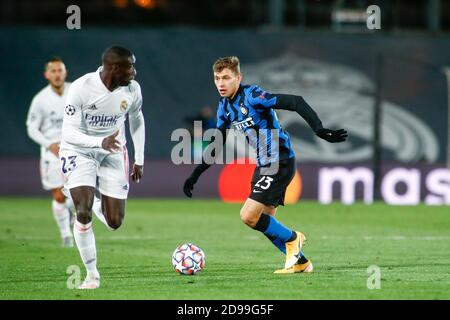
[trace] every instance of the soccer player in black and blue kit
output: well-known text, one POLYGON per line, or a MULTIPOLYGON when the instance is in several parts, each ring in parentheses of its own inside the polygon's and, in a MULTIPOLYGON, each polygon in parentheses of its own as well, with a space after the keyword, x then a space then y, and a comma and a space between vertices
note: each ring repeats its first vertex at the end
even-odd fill
MULTIPOLYGON (((268 93, 256 85, 241 85, 242 75, 240 71, 239 59, 235 57, 224 57, 217 60, 213 66, 215 84, 221 97, 217 113, 217 127, 216 136, 221 134, 225 144, 226 130, 230 128, 244 132, 248 144, 255 148, 257 155, 257 166, 254 172, 251 183, 252 189, 251 193, 240 211, 241 220, 250 227, 261 232, 286 256, 284 268, 274 272, 276 273, 313 272, 313 264, 303 255, 302 248, 306 238, 303 233, 289 229, 278 221, 275 217, 278 205, 284 205, 284 200, 286 189, 296 173, 296 162, 289 135, 280 125, 275 113, 275 109, 295 111, 304 118, 318 137, 332 143, 346 141, 347 133, 344 129, 335 130, 325 129, 314 110, 309 106, 301 96, 268 93)), ((207 163, 204 158, 202 163, 197 166, 184 184, 184 192, 188 197, 192 197, 192 190, 199 177, 213 163, 207 163)), ((211 151, 206 150, 204 155, 211 151)))

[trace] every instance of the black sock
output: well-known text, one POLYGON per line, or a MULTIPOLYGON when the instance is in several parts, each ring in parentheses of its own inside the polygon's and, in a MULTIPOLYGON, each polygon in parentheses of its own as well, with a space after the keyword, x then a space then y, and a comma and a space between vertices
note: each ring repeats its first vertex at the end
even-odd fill
POLYGON ((297 237, 297 233, 294 231, 292 231, 292 233, 291 238, 286 242, 294 241, 297 237))
POLYGON ((303 264, 309 261, 308 260, 304 255, 301 255, 301 256, 297 262, 297 264, 303 264))
POLYGON ((253 229, 257 230, 264 233, 267 229, 269 225, 270 221, 270 218, 268 214, 262 213, 257 223, 253 229))

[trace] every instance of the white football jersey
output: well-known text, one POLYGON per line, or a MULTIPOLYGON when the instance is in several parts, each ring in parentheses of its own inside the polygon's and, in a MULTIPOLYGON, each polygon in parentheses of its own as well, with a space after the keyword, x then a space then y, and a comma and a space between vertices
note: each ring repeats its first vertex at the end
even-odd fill
POLYGON ((41 145, 41 154, 45 153, 46 150, 50 144, 61 141, 61 135, 66 98, 68 94, 70 83, 66 82, 64 86, 63 96, 59 95, 48 85, 36 94, 33 99, 30 106, 26 122, 27 130, 30 137, 32 139, 37 143, 41 145))
MULTIPOLYGON (((100 148, 104 138, 119 130, 119 134, 116 138, 122 146, 126 144, 125 127, 125 122, 127 114, 129 114, 131 128, 131 122, 138 118, 142 119, 143 125, 143 118, 141 110, 142 104, 142 98, 140 86, 136 81, 132 80, 128 86, 121 86, 112 91, 105 86, 100 77, 101 67, 95 72, 86 74, 72 83, 66 102, 64 116, 61 149, 75 150, 80 147, 83 148, 100 148)), ((137 162, 143 163, 143 146, 144 142, 140 140, 137 147, 135 142, 135 157, 137 162)))

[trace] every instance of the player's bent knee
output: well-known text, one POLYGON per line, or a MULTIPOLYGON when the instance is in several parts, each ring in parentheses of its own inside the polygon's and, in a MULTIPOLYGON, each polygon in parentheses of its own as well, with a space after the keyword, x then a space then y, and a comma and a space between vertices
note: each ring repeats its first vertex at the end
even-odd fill
POLYGON ((75 207, 77 219, 80 223, 86 224, 92 221, 92 216, 91 211, 87 205, 86 204, 82 204, 78 203, 80 204, 75 205, 75 207))
POLYGON ((80 223, 86 224, 92 221, 92 217, 88 209, 78 206, 76 209, 77 219, 80 223))
POLYGON ((247 211, 248 210, 241 209, 240 213, 240 217, 243 223, 252 228, 253 228, 256 226, 257 222, 257 220, 252 213, 247 211))
POLYGON ((108 219, 107 221, 108 225, 111 229, 116 230, 122 225, 123 219, 120 217, 114 217, 116 218, 108 219))

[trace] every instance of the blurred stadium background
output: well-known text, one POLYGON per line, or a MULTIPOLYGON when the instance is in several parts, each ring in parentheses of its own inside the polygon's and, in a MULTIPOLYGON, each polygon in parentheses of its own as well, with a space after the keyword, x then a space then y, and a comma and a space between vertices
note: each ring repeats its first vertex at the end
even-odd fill
MULTIPOLYGON (((280 120, 291 134, 299 163, 299 174, 290 190, 290 203, 306 198, 324 202, 341 201, 348 204, 358 201, 369 203, 380 198, 390 204, 450 204, 449 141, 449 93, 445 69, 450 63, 450 2, 437 0, 348 1, 342 0, 226 0, 218 1, 196 0, 114 0, 60 1, 2 0, 0 4, 1 70, 0 109, 3 115, 3 146, 0 150, 0 196, 45 196, 41 187, 38 172, 39 148, 26 135, 25 119, 32 96, 46 84, 42 74, 44 60, 53 55, 62 56, 69 71, 69 81, 98 68, 102 50, 114 43, 129 47, 137 57, 137 79, 143 88, 144 110, 147 125, 146 176, 140 185, 132 187, 130 196, 149 197, 183 197, 181 185, 193 166, 173 164, 169 157, 176 141, 170 141, 174 129, 190 126, 186 119, 195 119, 202 109, 208 106, 215 111, 218 96, 212 80, 211 65, 218 56, 238 55, 241 59, 245 82, 256 82, 269 91, 303 95, 318 112, 326 126, 347 128, 350 138, 345 144, 327 145, 314 137, 304 121, 295 114, 279 112, 280 120), (368 30, 366 8, 373 3, 381 8, 381 30, 368 30), (73 3, 81 8, 81 30, 68 30, 65 23, 71 14, 65 11, 73 3)), ((233 178, 248 174, 252 170, 219 165, 210 170, 196 187, 196 197, 239 201, 246 197, 247 189, 240 190, 232 187, 233 178)))

